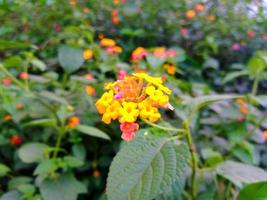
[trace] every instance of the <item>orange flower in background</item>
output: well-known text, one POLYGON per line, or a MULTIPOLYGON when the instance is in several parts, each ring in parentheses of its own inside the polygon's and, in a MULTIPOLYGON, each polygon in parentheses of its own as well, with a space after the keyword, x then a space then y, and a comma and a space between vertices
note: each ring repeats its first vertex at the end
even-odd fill
POLYGON ((119 0, 113 0, 113 4, 116 5, 118 5, 122 2, 119 0))
POLYGON ((86 60, 92 59, 93 55, 93 51, 89 49, 85 49, 87 50, 84 50, 83 54, 83 58, 86 60))
POLYGON ((18 135, 14 135, 12 136, 11 136, 9 140, 10 144, 15 145, 20 145, 22 142, 22 138, 18 135))
POLYGON ((87 12, 88 14, 90 10, 88 9, 90 8, 85 7, 83 9, 83 13, 87 14, 87 12))
POLYGON ((201 12, 201 11, 205 10, 205 6, 201 4, 197 4, 195 7, 195 9, 197 12, 201 12))
POLYGON ((12 120, 12 116, 9 114, 5 114, 3 117, 3 121, 5 122, 10 121, 12 120))
POLYGON ((105 37, 104 34, 99 34, 98 37, 99 39, 103 39, 105 37))
POLYGON ((138 123, 135 123, 138 117, 154 122, 160 119, 159 107, 166 108, 172 108, 169 103, 169 99, 168 95, 171 95, 171 90, 164 86, 162 78, 158 77, 152 77, 145 73, 136 73, 132 75, 125 75, 115 82, 106 84, 105 89, 107 90, 95 104, 98 111, 102 115, 102 121, 107 124, 111 123, 111 120, 118 120, 120 123, 120 128, 122 132, 121 138, 126 141, 130 141, 134 138, 135 134, 139 127, 138 123))
POLYGON ((75 6, 77 4, 77 0, 69 0, 69 4, 73 6, 75 6))
POLYGON ((22 72, 19 74, 19 78, 23 80, 27 80, 29 78, 29 74, 26 72, 22 72))
POLYGON ((155 48, 153 52, 153 55, 157 57, 164 58, 166 57, 166 48, 164 47, 158 47, 160 48, 155 48))
POLYGON ((100 170, 94 169, 93 173, 93 177, 97 178, 98 177, 101 175, 99 171, 100 170))
POLYGON ((120 19, 119 18, 119 11, 117 10, 112 10, 111 15, 112 19, 112 23, 115 25, 119 24, 120 19))
POLYGON ((263 136, 267 142, 267 131, 266 129, 263 133, 263 136))
POLYGON ((111 47, 116 45, 116 42, 114 40, 107 38, 103 38, 102 40, 101 38, 100 45, 100 46, 105 47, 111 47))
POLYGON ((248 112, 247 101, 245 99, 241 98, 240 98, 236 100, 236 102, 239 106, 239 111, 244 114, 247 114, 248 112))
POLYGON ((216 20, 216 16, 212 15, 210 15, 206 17, 206 19, 212 22, 216 20))
POLYGON ((6 78, 2 80, 2 84, 5 86, 9 86, 12 82, 13 81, 9 78, 6 78))
POLYGON ((145 48, 141 47, 136 47, 138 48, 134 49, 131 55, 132 62, 133 61, 137 61, 144 58, 144 57, 148 55, 148 53, 145 48))
POLYGON ((17 103, 16 105, 16 109, 19 110, 23 109, 24 107, 25 106, 21 103, 17 103))
POLYGON ((75 116, 73 116, 69 118, 67 122, 67 126, 70 128, 74 128, 78 125, 80 124, 80 121, 79 117, 75 116))
POLYGON ((88 84, 85 88, 86 91, 89 96, 94 96, 96 92, 95 88, 93 86, 89 85, 88 84))
POLYGON ((88 73, 83 76, 87 79, 92 80, 94 79, 94 76, 90 73, 88 73))
POLYGON ((196 12, 193 10, 188 10, 186 13, 186 17, 187 19, 191 19, 195 17, 196 16, 196 12))
POLYGON ((107 47, 105 50, 107 54, 115 55, 121 53, 122 52, 122 48, 118 46, 110 46, 112 47, 107 47))
POLYGON ((164 64, 163 67, 166 71, 168 74, 173 75, 176 73, 176 67, 172 64, 164 64))

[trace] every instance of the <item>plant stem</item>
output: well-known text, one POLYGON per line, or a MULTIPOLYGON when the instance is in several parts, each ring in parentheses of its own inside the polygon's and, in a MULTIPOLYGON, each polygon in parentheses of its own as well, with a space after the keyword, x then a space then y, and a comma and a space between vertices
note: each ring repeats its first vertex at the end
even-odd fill
POLYGON ((151 122, 148 120, 142 118, 142 122, 143 121, 149 125, 150 125, 157 128, 168 131, 173 131, 179 133, 185 133, 185 130, 184 129, 180 129, 168 127, 164 127, 151 122))
POLYGON ((196 154, 195 155, 196 151, 195 146, 193 143, 192 137, 188 121, 184 121, 184 128, 186 132, 186 141, 188 145, 191 156, 191 166, 192 170, 191 179, 191 190, 192 200, 196 200, 197 192, 196 174, 198 166, 196 154))
POLYGON ((64 131, 60 131, 59 130, 58 135, 55 147, 52 158, 57 158, 58 153, 60 149, 62 139, 65 132, 64 131))
POLYGON ((259 82, 259 76, 256 76, 254 81, 253 84, 251 95, 254 96, 258 95, 257 94, 259 82))

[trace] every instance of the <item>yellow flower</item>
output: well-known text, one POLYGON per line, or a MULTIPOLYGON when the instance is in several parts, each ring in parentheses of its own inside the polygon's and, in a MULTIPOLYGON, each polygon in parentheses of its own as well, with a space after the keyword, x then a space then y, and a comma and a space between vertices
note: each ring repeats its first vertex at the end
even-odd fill
POLYGON ((89 49, 85 49, 87 50, 84 50, 83 54, 83 58, 86 60, 88 60, 92 58, 93 56, 93 51, 89 49))
POLYGON ((104 93, 101 97, 96 103, 96 105, 95 103, 97 109, 100 114, 104 114, 107 108, 113 101, 113 95, 114 97, 113 91, 110 90, 110 91, 104 93))
POLYGON ((112 47, 116 45, 116 42, 114 40, 107 38, 103 38, 102 40, 101 38, 100 45, 100 46, 105 47, 112 47))
POLYGON ((153 103, 148 99, 144 100, 143 102, 139 103, 138 108, 139 106, 140 112, 140 117, 146 119, 147 119, 152 122, 156 122, 161 117, 160 113, 159 113, 157 108, 152 106, 153 103))
POLYGON ((132 122, 136 121, 137 118, 139 114, 139 110, 137 108, 138 104, 133 102, 123 102, 122 105, 122 109, 121 107, 120 114, 121 116, 119 120, 121 123, 126 122, 132 122))
POLYGON ((147 74, 143 73, 136 73, 132 75, 138 78, 145 79, 147 82, 152 84, 156 86, 161 90, 167 94, 171 94, 171 90, 168 88, 162 85, 163 81, 162 78, 158 77, 152 77, 147 74))
POLYGON ((153 102, 161 106, 165 106, 168 102, 169 101, 169 97, 163 93, 160 89, 157 89, 153 86, 148 86, 146 89, 146 93, 150 98, 153 102))
POLYGON ((107 124, 109 124, 111 121, 111 119, 115 120, 116 119, 120 116, 121 105, 120 104, 118 101, 113 101, 111 105, 108 107, 107 108, 102 118, 102 121, 106 123, 107 124))

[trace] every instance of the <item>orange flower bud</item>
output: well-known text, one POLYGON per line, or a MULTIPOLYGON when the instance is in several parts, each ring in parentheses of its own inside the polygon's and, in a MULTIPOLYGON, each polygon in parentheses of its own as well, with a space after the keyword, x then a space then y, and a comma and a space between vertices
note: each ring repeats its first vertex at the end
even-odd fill
POLYGON ((3 120, 4 122, 11 121, 12 120, 12 116, 8 114, 6 114, 5 116, 4 114, 3 120))
POLYGON ((87 50, 84 50, 83 54, 83 58, 86 60, 92 59, 93 55, 93 51, 89 49, 85 49, 87 50))
POLYGON ((21 103, 17 103, 16 105, 16 109, 19 110, 23 109, 24 105, 21 103))
POLYGON ((80 121, 79 117, 75 116, 73 116, 69 118, 67 122, 67 126, 70 128, 74 128, 78 125, 80 124, 80 121))
POLYGON ((88 86, 87 85, 85 89, 87 93, 89 96, 94 96, 96 92, 95 88, 93 86, 89 85, 88 86))
POLYGON ((11 136, 9 140, 10 144, 14 145, 18 145, 22 143, 22 138, 18 135, 14 135, 12 136, 11 136))
POLYGON ((195 7, 195 10, 199 12, 203 11, 205 8, 205 6, 201 4, 197 4, 195 7))
POLYGON ((23 80, 25 80, 29 78, 29 74, 26 72, 22 72, 19 74, 19 78, 23 80))
POLYGON ((191 19, 195 17, 196 16, 196 12, 193 10, 188 10, 186 13, 186 17, 187 19, 191 19))
POLYGON ((94 169, 93 173, 93 177, 97 178, 98 176, 99 178, 100 174, 99 170, 95 169, 94 169))

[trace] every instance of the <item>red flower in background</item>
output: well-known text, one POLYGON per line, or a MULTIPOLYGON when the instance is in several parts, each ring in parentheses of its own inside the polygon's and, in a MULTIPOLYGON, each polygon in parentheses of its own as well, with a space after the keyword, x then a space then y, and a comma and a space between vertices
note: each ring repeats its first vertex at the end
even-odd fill
POLYGON ((22 72, 19 74, 19 78, 23 80, 25 80, 29 78, 29 74, 26 72, 22 72))
POLYGON ((13 81, 9 78, 6 78, 2 80, 2 84, 5 86, 9 86, 12 82, 13 81))
POLYGON ((257 34, 253 31, 247 31, 247 36, 250 38, 252 38, 257 34))
POLYGON ((22 142, 22 138, 18 135, 14 135, 12 136, 11 136, 9 140, 10 144, 15 145, 20 145, 22 142))

